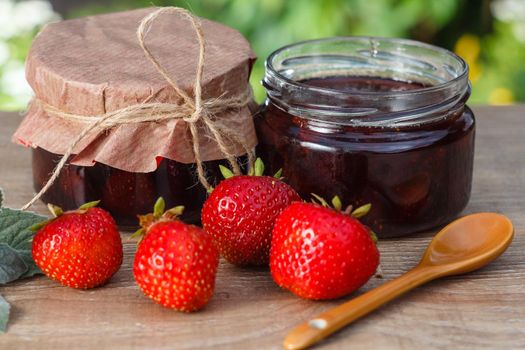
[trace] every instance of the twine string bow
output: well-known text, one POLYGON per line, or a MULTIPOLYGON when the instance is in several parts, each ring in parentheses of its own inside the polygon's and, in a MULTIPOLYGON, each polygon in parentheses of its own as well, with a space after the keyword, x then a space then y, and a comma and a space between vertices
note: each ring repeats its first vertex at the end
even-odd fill
POLYGON ((235 174, 241 173, 235 154, 229 149, 232 144, 240 145, 247 154, 249 164, 253 163, 253 152, 244 140, 243 136, 237 131, 227 127, 214 116, 229 109, 243 108, 253 100, 249 84, 243 92, 228 98, 220 97, 207 100, 202 100, 202 79, 205 61, 205 43, 201 24, 189 11, 176 7, 162 7, 151 13, 142 20, 137 30, 137 39, 147 58, 174 90, 183 100, 182 104, 147 102, 133 105, 98 116, 86 116, 65 112, 40 100, 34 100, 46 113, 51 116, 87 124, 80 134, 73 140, 56 166, 47 182, 42 188, 21 210, 25 210, 34 204, 55 182, 78 144, 94 130, 105 131, 122 124, 165 121, 172 119, 181 119, 187 123, 191 134, 192 148, 196 165, 198 178, 201 184, 208 190, 212 188, 206 177, 200 152, 199 127, 203 130, 204 134, 214 139, 222 153, 228 161, 235 174), (196 34, 199 46, 199 52, 192 98, 169 76, 167 72, 147 47, 145 41, 147 35, 155 19, 164 13, 179 14, 190 22, 196 34))

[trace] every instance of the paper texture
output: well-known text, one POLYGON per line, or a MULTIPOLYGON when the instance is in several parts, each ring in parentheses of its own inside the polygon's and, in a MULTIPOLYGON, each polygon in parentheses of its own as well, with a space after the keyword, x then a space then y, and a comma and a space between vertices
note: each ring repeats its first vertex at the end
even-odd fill
MULTIPOLYGON (((65 21, 46 26, 35 39, 26 62, 26 76, 37 98, 65 112, 83 115, 99 115, 142 102, 158 102, 181 103, 181 99, 147 59, 139 45, 135 33, 140 21, 154 9, 145 9, 65 21)), ((88 135, 74 150, 73 164, 90 166, 97 162, 131 172, 153 172, 157 166, 156 157, 163 157, 185 163, 194 163, 190 131, 186 123, 181 119, 162 122, 120 125, 107 131, 88 135)), ((255 56, 246 40, 235 30, 209 20, 201 19, 206 45, 204 74, 202 83, 203 99, 236 95, 245 90, 255 56)), ((190 23, 176 15, 163 15, 155 22, 146 39, 147 46, 181 88, 192 96, 198 53, 198 43, 190 23)), ((40 147, 54 153, 63 154, 86 124, 49 116, 34 102, 13 138, 13 142, 32 147, 40 147)), ((254 147, 257 142, 249 106, 238 110, 230 110, 217 116, 224 124, 243 135, 247 146, 254 147)), ((200 135, 202 161, 224 158, 214 141, 208 135, 200 135)), ((239 155, 245 154, 244 150, 240 147, 234 151, 239 155)))

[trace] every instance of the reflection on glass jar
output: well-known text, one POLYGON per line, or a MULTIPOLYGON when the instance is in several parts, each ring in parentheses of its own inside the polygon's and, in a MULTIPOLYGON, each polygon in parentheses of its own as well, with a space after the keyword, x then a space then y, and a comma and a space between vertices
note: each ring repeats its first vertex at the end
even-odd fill
POLYGON ((473 113, 465 104, 469 96, 468 67, 462 59, 447 50, 410 40, 355 37, 357 38, 335 38, 299 43, 276 50, 267 60, 264 84, 267 90, 267 99, 256 120, 259 142, 258 151, 273 172, 282 166, 286 180, 306 199, 313 192, 328 199, 335 195, 342 197, 344 203, 358 205, 372 203, 372 212, 362 220, 382 237, 399 236, 431 228, 449 221, 465 207, 470 195, 473 163, 475 122, 473 113))

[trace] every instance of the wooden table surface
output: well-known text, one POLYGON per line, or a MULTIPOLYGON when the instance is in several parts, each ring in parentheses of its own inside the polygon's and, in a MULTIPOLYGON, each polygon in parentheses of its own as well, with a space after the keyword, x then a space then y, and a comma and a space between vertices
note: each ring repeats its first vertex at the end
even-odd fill
MULTIPOLYGON (((135 244, 126 241, 124 265, 107 286, 95 290, 83 291, 66 288, 42 276, 16 282, 0 288, 0 292, 13 306, 7 333, 0 336, 0 349, 128 349, 132 348, 179 349, 280 349, 284 335, 295 325, 341 302, 317 302, 302 300, 276 286, 266 269, 244 269, 236 268, 221 261, 217 277, 216 292, 210 304, 201 312, 185 314, 162 308, 145 297, 134 283, 131 268, 135 244)), ((525 349, 525 106, 474 108, 478 122, 473 193, 465 213, 492 211, 504 213, 514 222, 516 235, 508 251, 489 266, 471 274, 435 281, 409 293, 350 326, 316 347, 324 349, 525 349)), ((32 197, 30 158, 29 150, 10 144, 10 137, 22 117, 13 113, 0 113, 0 185, 6 192, 6 206, 19 207, 32 197)), ((379 241, 384 279, 373 278, 359 293, 370 289, 405 272, 417 263, 434 232, 430 232, 400 239, 379 241)), ((45 214, 44 206, 39 203, 34 209, 45 214)))

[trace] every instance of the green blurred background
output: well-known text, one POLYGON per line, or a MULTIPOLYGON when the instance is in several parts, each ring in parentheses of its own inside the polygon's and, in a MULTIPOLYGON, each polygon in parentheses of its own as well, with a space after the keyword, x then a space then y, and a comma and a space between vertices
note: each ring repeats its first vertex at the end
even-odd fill
POLYGON ((470 104, 507 104, 525 101, 525 0, 305 0, 185 0, 93 0, 89 1, 73 0, 0 0, 0 110, 23 110, 32 93, 24 79, 24 60, 33 38, 43 24, 62 19, 156 5, 161 6, 175 5, 187 8, 198 15, 222 22, 241 31, 248 38, 259 57, 251 79, 258 101, 264 99, 264 92, 259 83, 264 72, 263 63, 269 53, 281 46, 301 40, 333 36, 363 35, 411 38, 441 46, 455 51, 469 63, 471 71, 470 78, 474 86, 470 104))

